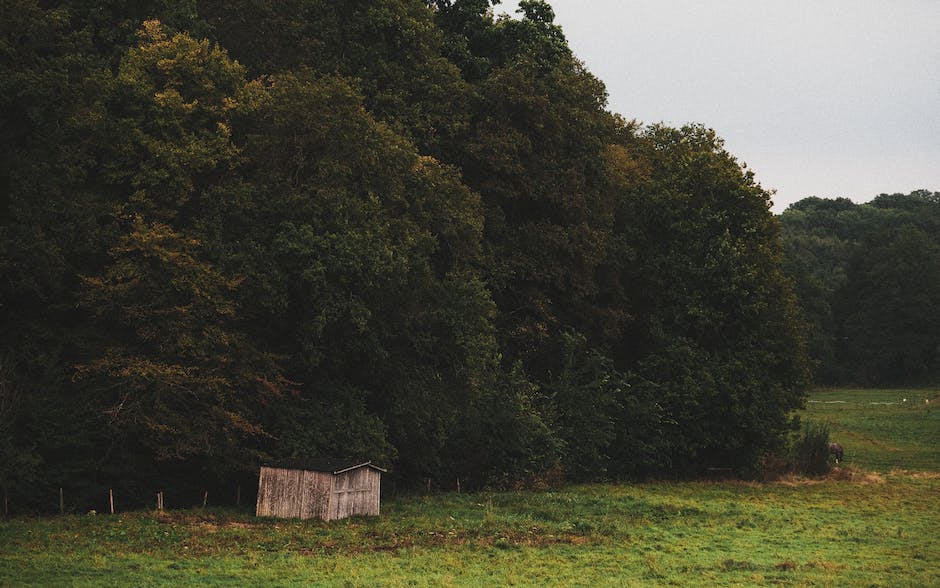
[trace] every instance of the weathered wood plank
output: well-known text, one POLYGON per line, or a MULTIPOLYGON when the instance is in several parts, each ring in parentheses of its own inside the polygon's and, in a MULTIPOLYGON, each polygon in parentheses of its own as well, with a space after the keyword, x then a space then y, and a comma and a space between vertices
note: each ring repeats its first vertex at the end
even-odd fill
POLYGON ((286 518, 321 518, 327 520, 334 520, 356 515, 378 515, 380 510, 380 473, 368 467, 351 470, 335 475, 330 472, 322 472, 282 468, 262 467, 259 477, 259 486, 256 512, 258 516, 270 516, 286 518))

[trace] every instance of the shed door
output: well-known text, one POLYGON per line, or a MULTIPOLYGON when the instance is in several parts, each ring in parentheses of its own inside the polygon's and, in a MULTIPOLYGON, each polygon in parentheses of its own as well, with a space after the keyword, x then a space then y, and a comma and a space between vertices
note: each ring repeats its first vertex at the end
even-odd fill
POLYGON ((379 515, 378 496, 379 492, 378 481, 378 473, 369 468, 364 467, 335 476, 334 480, 332 512, 330 518, 342 518, 354 515, 379 515))

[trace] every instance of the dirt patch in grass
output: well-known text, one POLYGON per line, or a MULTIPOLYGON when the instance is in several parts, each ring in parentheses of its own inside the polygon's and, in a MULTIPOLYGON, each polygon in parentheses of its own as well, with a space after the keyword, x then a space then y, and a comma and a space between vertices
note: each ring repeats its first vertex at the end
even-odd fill
POLYGON ((883 484, 887 481, 881 475, 876 472, 871 472, 852 467, 834 467, 825 479, 835 481, 847 481, 859 484, 883 484))
POLYGON ((782 477, 770 483, 771 484, 794 487, 799 486, 808 486, 822 484, 828 480, 821 478, 809 478, 802 476, 791 474, 782 477))
POLYGON ((897 469, 895 469, 890 471, 889 475, 894 476, 900 476, 909 477, 915 479, 940 479, 940 472, 920 471, 916 471, 897 469))
POLYGON ((848 567, 844 564, 840 564, 832 562, 816 560, 807 562, 803 567, 807 569, 839 570, 844 570, 848 567))
POLYGON ((232 520, 228 514, 206 513, 195 511, 174 510, 158 512, 157 518, 161 523, 198 528, 208 531, 233 528, 262 528, 270 525, 265 522, 250 522, 242 520, 232 520))
POLYGON ((822 484, 833 482, 850 482, 861 485, 872 484, 883 484, 887 482, 884 477, 876 472, 871 472, 852 467, 834 467, 826 476, 818 478, 809 478, 797 475, 789 475, 781 478, 771 483, 787 486, 806 486, 822 484))

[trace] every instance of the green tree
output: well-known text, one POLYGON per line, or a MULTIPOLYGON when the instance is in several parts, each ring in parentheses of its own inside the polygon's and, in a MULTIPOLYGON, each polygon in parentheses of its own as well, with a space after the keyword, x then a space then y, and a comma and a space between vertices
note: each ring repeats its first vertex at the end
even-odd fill
POLYGON ((665 429, 673 469, 691 473, 709 466, 753 470, 762 454, 781 442, 789 426, 788 413, 802 404, 808 375, 803 350, 803 337, 790 284, 783 274, 778 227, 769 210, 769 196, 754 180, 753 175, 728 154, 714 132, 699 126, 674 129, 655 125, 644 132, 636 146, 649 163, 649 179, 624 195, 623 205, 639 230, 632 236, 636 257, 631 283, 635 328, 621 343, 619 355, 629 361, 638 383, 633 387, 653 395, 664 408, 669 427, 665 429))
POLYGON ((857 244, 862 216, 859 206, 847 199, 829 201, 817 198, 807 198, 791 206, 779 217, 783 227, 784 263, 787 273, 793 280, 798 303, 808 325, 807 350, 814 363, 815 380, 824 383, 836 383, 845 378, 837 355, 840 347, 833 306, 835 293, 843 287, 847 278, 847 266, 857 244))
POLYGON ((849 277, 841 291, 836 294, 844 360, 855 382, 877 385, 917 385, 934 381, 940 374, 940 280, 940 245, 925 233, 914 226, 877 232, 861 244, 849 266, 849 277))
POLYGON ((562 445, 562 465, 566 473, 574 479, 604 479, 611 468, 611 457, 617 437, 617 421, 624 407, 621 402, 628 384, 625 378, 613 368, 611 360, 594 350, 589 349, 585 338, 572 331, 567 331, 560 334, 559 343, 562 347, 558 354, 562 361, 548 375, 544 384, 545 406, 544 411, 562 445))
MULTIPOLYGON (((862 383, 900 384, 913 378, 931 379, 921 368, 889 369, 886 363, 871 362, 871 351, 864 351, 864 337, 850 337, 849 331, 880 339, 879 333, 892 331, 879 317, 892 315, 894 321, 900 318, 896 310, 907 305, 906 315, 922 314, 921 324, 930 324, 932 317, 929 294, 911 284, 911 289, 902 291, 898 286, 898 275, 879 283, 868 276, 877 264, 889 265, 885 259, 875 263, 871 255, 884 256, 890 248, 899 272, 908 271, 930 257, 930 248, 919 252, 916 247, 900 247, 896 240, 911 231, 923 233, 934 245, 939 241, 931 236, 940 234, 940 210, 936 193, 921 190, 908 194, 882 194, 867 204, 856 204, 846 199, 827 200, 812 197, 791 205, 780 217, 784 231, 787 270, 794 280, 799 303, 810 325, 809 350, 817 365, 816 381, 829 384, 862 383), (874 309, 871 305, 874 297, 883 301, 892 300, 890 313, 874 309), (913 298, 917 304, 907 304, 913 298)), ((930 365, 918 349, 909 357, 922 366, 930 365)))
POLYGON ((31 0, 4 3, 0 20, 0 323, 5 333, 0 345, 0 385, 2 389, 4 454, 0 461, 0 483, 11 490, 14 503, 22 504, 65 480, 85 481, 74 472, 86 465, 93 448, 94 429, 86 426, 89 409, 70 392, 71 365, 77 360, 76 349, 84 325, 75 309, 74 292, 78 285, 77 273, 100 259, 100 245, 108 229, 98 221, 102 200, 88 181, 94 173, 95 139, 102 124, 101 97, 109 78, 91 54, 88 36, 71 30, 67 11, 45 8, 31 0))
POLYGON ((334 394, 351 394, 355 401, 335 400, 358 415, 376 415, 386 427, 389 446, 400 458, 397 469, 401 475, 427 476, 439 469, 457 418, 479 398, 496 354, 492 302, 479 273, 482 220, 479 197, 462 184, 456 171, 427 156, 419 156, 413 144, 370 115, 349 80, 332 76, 318 77, 308 74, 274 76, 266 87, 268 102, 244 124, 244 171, 255 191, 244 229, 229 245, 242 253, 226 256, 246 278, 245 291, 251 299, 267 301, 255 306, 254 333, 288 357, 291 377, 302 383, 301 394, 315 404, 331 402, 334 394))
POLYGON ((624 318, 619 307, 606 304, 599 286, 600 271, 608 256, 613 207, 603 180, 605 141, 614 128, 612 117, 603 110, 604 87, 578 64, 570 60, 546 72, 526 57, 517 62, 495 71, 480 87, 484 102, 462 161, 465 181, 482 195, 487 220, 484 235, 488 282, 500 311, 501 346, 508 358, 524 360, 528 373, 539 378, 555 360, 542 354, 550 349, 550 341, 568 325, 584 333, 595 347, 602 333, 615 332, 624 318))
MULTIPOLYGON (((488 0, 382 1, 184 2, 110 0, 95 7, 66 0, 51 7, 15 0, 0 25, 0 311, 10 334, 0 349, 0 440, 13 441, 3 454, 23 458, 0 468, 1 484, 50 486, 63 479, 88 479, 88 490, 119 477, 147 492, 161 479, 184 485, 249 469, 261 458, 355 453, 393 463, 400 479, 508 485, 550 471, 580 478, 690 473, 712 464, 747 468, 781 436, 788 411, 799 405, 803 381, 802 342, 766 194, 724 149, 715 134, 700 127, 642 129, 607 112, 604 86, 574 58, 547 2, 521 1, 519 18, 493 17, 488 0)), ((898 228, 933 208, 927 193, 915 205, 887 195, 875 206, 832 216, 845 229, 883 217, 898 228)), ((807 220, 817 201, 792 217, 807 220)), ((806 241, 814 255, 827 246, 806 241)))
POLYGON ((318 0, 292 0, 275 4, 259 0, 218 1, 199 0, 200 16, 213 27, 215 37, 255 75, 309 70, 318 74, 338 74, 354 81, 357 89, 364 97, 366 106, 376 118, 393 126, 397 133, 413 139, 422 153, 438 156, 447 151, 465 129, 468 116, 469 87, 464 83, 456 66, 441 55, 442 35, 435 26, 427 6, 419 0, 344 1, 318 0))
POLYGON ((269 357, 255 349, 239 329, 234 293, 242 278, 222 273, 201 241, 204 211, 232 174, 238 150, 230 138, 233 112, 256 100, 257 88, 246 82, 243 69, 218 48, 180 33, 169 37, 158 21, 146 22, 138 46, 129 50, 121 62, 107 106, 114 123, 107 136, 111 150, 102 161, 102 182, 113 198, 111 212, 120 232, 110 247, 110 260, 99 274, 86 276, 82 304, 93 319, 87 328, 98 335, 89 342, 88 359, 77 368, 88 402, 101 410, 102 428, 109 433, 117 472, 127 462, 144 456, 145 463, 168 462, 199 464, 221 476, 254 465, 263 430, 256 413, 266 395, 278 393, 279 371, 269 357))

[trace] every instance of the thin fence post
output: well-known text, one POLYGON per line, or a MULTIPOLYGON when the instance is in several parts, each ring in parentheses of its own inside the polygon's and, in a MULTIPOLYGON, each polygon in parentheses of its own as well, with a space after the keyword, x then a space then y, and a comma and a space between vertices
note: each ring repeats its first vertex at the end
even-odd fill
POLYGON ((59 492, 59 497, 60 515, 64 515, 64 491, 62 487, 60 487, 59 492))
POLYGON ((461 486, 460 479, 458 476, 456 479, 456 485, 457 493, 460 494, 461 492, 461 486))
POLYGON ((109 498, 110 512, 112 515, 115 513, 113 495, 113 489, 109 487, 109 498))
POLYGON ((202 507, 205 508, 207 504, 208 494, 208 490, 205 490, 203 500, 202 507))

